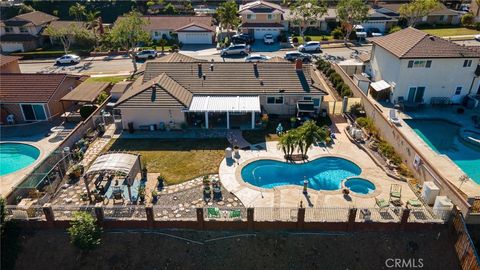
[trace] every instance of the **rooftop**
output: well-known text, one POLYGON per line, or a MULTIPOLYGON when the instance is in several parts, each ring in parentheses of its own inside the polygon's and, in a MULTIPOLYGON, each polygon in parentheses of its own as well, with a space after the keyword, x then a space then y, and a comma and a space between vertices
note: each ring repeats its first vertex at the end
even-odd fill
POLYGON ((21 57, 6 55, 0 54, 0 67, 1 67, 15 61, 19 60, 21 57))
POLYGON ((2 21, 2 24, 9 26, 28 26, 32 25, 37 26, 53 21, 58 20, 58 17, 39 11, 35 11, 27 13, 18 15, 14 17, 7 20, 2 21))
MULTIPOLYGON (((438 7, 430 13, 429 14, 430 16, 447 15, 459 15, 459 13, 446 7, 443 3, 439 3, 438 7)), ((404 4, 394 4, 386 3, 382 3, 378 5, 380 9, 381 8, 387 9, 399 15, 399 11, 400 7, 404 4)))
POLYGON ((241 5, 240 5, 239 9, 239 13, 243 12, 244 11, 249 10, 253 12, 263 13, 267 13, 272 12, 276 10, 281 12, 282 13, 284 12, 283 8, 280 5, 265 1, 260 0, 241 5))
MULTIPOLYGON (((183 28, 191 24, 199 25, 207 28, 212 31, 214 30, 212 18, 211 16, 184 16, 162 15, 156 16, 143 16, 149 23, 145 26, 145 30, 149 31, 160 30, 164 29, 167 30, 174 30, 183 28)), ((122 16, 117 19, 122 20, 122 16)))

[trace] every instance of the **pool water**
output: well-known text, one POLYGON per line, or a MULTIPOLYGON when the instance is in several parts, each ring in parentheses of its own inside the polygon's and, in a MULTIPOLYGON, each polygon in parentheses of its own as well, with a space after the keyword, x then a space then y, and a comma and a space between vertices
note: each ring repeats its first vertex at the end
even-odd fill
POLYGON ((241 174, 244 181, 256 186, 264 188, 272 188, 287 185, 296 185, 303 186, 303 180, 308 180, 308 187, 317 190, 335 190, 340 189, 342 180, 348 177, 360 175, 362 170, 354 163, 345 159, 336 157, 322 157, 306 163, 296 164, 272 160, 260 160, 254 161, 248 164, 242 169, 241 174))
POLYGON ((40 153, 39 149, 33 146, 27 144, 17 143, 0 143, 0 176, 15 172, 28 166, 35 162, 35 160, 39 157, 40 153))
POLYGON ((459 137, 459 131, 461 126, 455 124, 448 121, 438 119, 427 120, 417 119, 404 120, 427 144, 431 148, 436 152, 447 156, 471 178, 478 184, 480 184, 480 148, 465 142, 459 137))
POLYGON ((350 178, 346 180, 344 184, 346 188, 355 193, 364 194, 369 194, 375 191, 375 185, 371 182, 365 179, 361 178, 350 178))

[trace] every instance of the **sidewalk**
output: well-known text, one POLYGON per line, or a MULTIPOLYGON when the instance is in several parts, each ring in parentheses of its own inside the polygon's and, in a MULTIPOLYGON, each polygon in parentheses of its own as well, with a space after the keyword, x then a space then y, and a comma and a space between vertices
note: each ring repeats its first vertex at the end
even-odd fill
MULTIPOLYGON (((103 61, 122 60, 126 60, 130 59, 128 56, 124 55, 118 55, 116 56, 103 56, 87 57, 82 59, 82 61, 103 61)), ((56 59, 57 58, 38 58, 40 59, 20 60, 21 65, 22 64, 28 64, 33 63, 31 64, 44 63, 54 63, 56 59)))

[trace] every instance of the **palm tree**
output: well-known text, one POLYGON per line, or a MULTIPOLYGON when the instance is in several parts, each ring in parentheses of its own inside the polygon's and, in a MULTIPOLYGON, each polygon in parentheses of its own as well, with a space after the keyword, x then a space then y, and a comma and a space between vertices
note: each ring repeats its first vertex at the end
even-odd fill
POLYGON ((86 10, 85 6, 81 5, 80 3, 76 3, 76 4, 71 6, 69 9, 69 15, 74 16, 76 21, 81 21, 82 16, 85 15, 86 10))
POLYGON ((161 46, 162 55, 163 53, 164 55, 164 48, 167 44, 168 43, 166 39, 162 38, 158 41, 159 46, 161 46))
POLYGON ((304 146, 305 148, 303 153, 306 155, 308 150, 315 142, 324 141, 325 141, 328 135, 328 134, 327 130, 316 125, 315 121, 311 120, 307 120, 302 126, 298 128, 300 135, 301 139, 303 140, 304 146))
POLYGON ((220 6, 217 10, 217 12, 219 20, 221 26, 226 28, 228 33, 231 28, 236 27, 239 23, 240 21, 238 16, 237 15, 237 6, 235 1, 233 0, 228 0, 230 1, 222 3, 220 6))
POLYGON ((87 22, 87 26, 92 30, 94 37, 95 43, 95 47, 99 46, 98 45, 97 30, 98 25, 99 27, 99 19, 100 11, 90 11, 85 14, 87 22))
POLYGON ((296 140, 294 132, 290 131, 285 133, 279 138, 279 141, 277 147, 282 149, 282 150, 284 153, 286 159, 289 159, 292 155, 294 151, 295 147, 295 140, 296 140))

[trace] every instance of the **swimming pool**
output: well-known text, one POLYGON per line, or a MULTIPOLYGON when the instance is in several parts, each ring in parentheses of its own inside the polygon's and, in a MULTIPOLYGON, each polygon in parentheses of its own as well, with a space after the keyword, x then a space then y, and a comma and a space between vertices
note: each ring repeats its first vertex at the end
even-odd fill
POLYGON ((309 182, 308 187, 317 190, 335 190, 340 189, 342 180, 348 177, 361 175, 361 169, 354 163, 345 159, 336 157, 322 157, 306 163, 296 164, 267 159, 254 161, 246 165, 241 171, 241 175, 244 181, 256 186, 269 189, 280 186, 289 185, 297 185, 302 186, 305 179, 309 182))
POLYGON ((17 171, 26 167, 32 164, 38 158, 40 154, 40 150, 33 146, 27 144, 17 143, 0 143, 0 176, 1 176, 17 171))
POLYGON ((432 149, 437 153, 446 155, 471 178, 478 184, 480 184, 480 156, 480 148, 465 142, 462 142, 459 133, 461 126, 460 126, 448 121, 439 119, 409 119, 405 121, 425 142, 432 149))
POLYGON ((346 180, 344 184, 346 188, 355 193, 362 194, 366 195, 374 192, 376 188, 374 184, 371 182, 367 180, 362 178, 354 177, 355 178, 350 178, 346 180))

